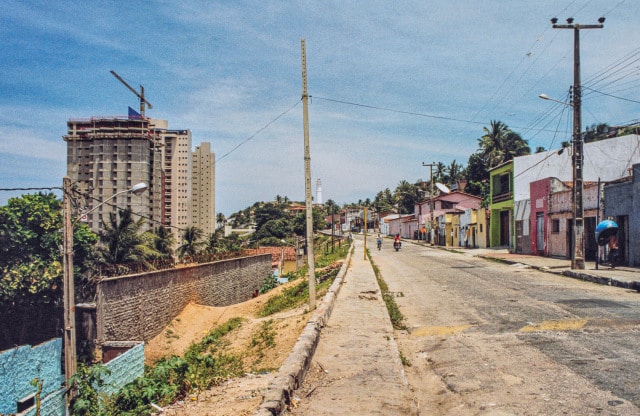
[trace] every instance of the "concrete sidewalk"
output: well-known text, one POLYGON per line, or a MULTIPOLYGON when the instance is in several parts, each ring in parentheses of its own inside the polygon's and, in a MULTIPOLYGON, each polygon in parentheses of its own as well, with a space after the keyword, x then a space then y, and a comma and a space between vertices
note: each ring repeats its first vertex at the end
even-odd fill
POLYGON ((304 374, 299 375, 300 370, 290 371, 286 362, 280 370, 281 375, 275 379, 257 415, 280 414, 288 406, 288 414, 307 415, 363 414, 372 415, 414 415, 418 413, 402 365, 391 322, 372 267, 368 259, 364 260, 363 241, 354 240, 355 251, 348 260, 350 264, 345 274, 334 281, 336 296, 328 293, 316 312, 328 317, 321 332, 314 317, 308 325, 311 329, 302 335, 287 361, 298 362, 304 374), (328 316, 323 310, 328 306, 328 316))
POLYGON ((585 269, 579 270, 570 268, 571 260, 539 256, 513 253, 509 253, 507 249, 469 249, 459 248, 464 254, 499 261, 510 264, 522 264, 539 270, 595 283, 602 284, 635 290, 640 290, 640 269, 636 268, 621 266, 613 269, 606 265, 601 264, 596 268, 595 262, 585 262, 585 269))

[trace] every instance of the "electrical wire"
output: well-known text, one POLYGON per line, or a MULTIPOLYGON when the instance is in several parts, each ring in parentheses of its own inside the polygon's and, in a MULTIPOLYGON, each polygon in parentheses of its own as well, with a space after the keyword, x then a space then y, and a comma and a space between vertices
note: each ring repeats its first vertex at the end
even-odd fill
MULTIPOLYGON (((51 191, 56 190, 61 190, 64 192, 63 188, 59 186, 53 186, 51 187, 30 187, 20 188, 22 187, 14 188, 0 188, 0 191, 42 191, 47 190, 51 191)), ((174 226, 164 224, 160 221, 154 219, 150 217, 131 211, 131 214, 139 217, 149 221, 149 222, 161 225, 166 228, 173 228, 181 231, 185 229, 174 226)), ((96 198, 86 194, 83 194, 74 190, 69 191, 72 193, 80 194, 84 198, 88 198, 105 205, 109 206, 118 210, 126 210, 123 208, 121 208, 114 204, 108 201, 104 202, 96 198)))
POLYGON ((301 99, 291 107, 280 114, 261 128, 256 131, 255 133, 244 140, 222 156, 216 160, 216 164, 222 160, 228 156, 236 150, 254 138, 260 133, 265 130, 279 119, 288 113, 296 107, 303 100, 301 99))
MULTIPOLYGON (((317 100, 332 102, 347 105, 389 112, 414 116, 430 118, 472 124, 487 126, 486 123, 477 121, 461 119, 452 117, 440 116, 424 113, 415 112, 403 110, 394 109, 386 107, 377 106, 366 104, 352 102, 343 100, 339 100, 330 98, 313 96, 317 100)), ((518 126, 512 126, 515 128, 523 128, 518 126)), ((545 130, 548 131, 553 132, 553 130, 545 130)), ((541 129, 533 129, 537 131, 541 129)))

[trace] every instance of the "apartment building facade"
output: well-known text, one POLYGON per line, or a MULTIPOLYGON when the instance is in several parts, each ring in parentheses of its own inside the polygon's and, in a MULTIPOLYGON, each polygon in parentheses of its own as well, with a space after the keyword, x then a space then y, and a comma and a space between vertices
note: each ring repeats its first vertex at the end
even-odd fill
POLYGON ((201 229, 207 237, 215 232, 216 226, 215 203, 215 155, 211 150, 211 145, 207 142, 202 142, 198 147, 197 145, 192 156, 192 209, 191 209, 193 225, 201 229))
POLYGON ((191 151, 192 135, 190 130, 169 130, 167 121, 140 117, 115 116, 111 117, 94 117, 86 119, 70 119, 67 123, 67 134, 62 137, 67 143, 67 173, 78 195, 78 217, 87 223, 94 232, 100 232, 108 222, 110 213, 115 213, 119 209, 130 209, 136 218, 145 217, 149 228, 161 225, 170 227, 178 241, 181 229, 193 225, 208 231, 209 222, 215 222, 215 191, 213 167, 214 162, 209 143, 202 144, 195 152, 191 151), (148 189, 139 196, 124 191, 139 183, 145 183, 148 189), (205 147, 209 155, 205 162, 200 161, 205 147), (198 160, 195 168, 198 174, 194 175, 194 157, 198 160), (194 204, 194 187, 197 197, 194 204), (204 208, 200 207, 205 199, 204 208))
POLYGON ((80 220, 85 221, 93 231, 98 232, 103 229, 103 222, 108 223, 110 213, 115 213, 119 209, 130 209, 133 213, 155 221, 160 221, 161 181, 156 178, 158 174, 155 155, 161 144, 153 134, 154 127, 151 120, 142 118, 135 119, 127 117, 94 117, 87 119, 70 119, 67 123, 67 134, 62 137, 67 143, 67 175, 71 179, 72 187, 77 190, 78 214, 80 220), (140 195, 135 195, 125 192, 137 183, 146 183, 147 191, 140 195))

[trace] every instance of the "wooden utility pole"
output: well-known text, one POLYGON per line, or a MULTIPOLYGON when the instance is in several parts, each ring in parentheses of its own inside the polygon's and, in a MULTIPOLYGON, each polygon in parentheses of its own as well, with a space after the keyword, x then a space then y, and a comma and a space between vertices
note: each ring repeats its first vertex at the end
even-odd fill
POLYGON ((432 246, 434 245, 435 235, 434 212, 435 208, 434 194, 433 183, 433 167, 436 166, 435 162, 430 164, 425 164, 423 161, 422 165, 426 167, 427 165, 430 169, 430 227, 430 243, 432 246))
POLYGON ((367 252, 366 254, 367 246, 367 208, 365 205, 364 210, 363 219, 364 223, 363 226, 364 248, 364 254, 363 259, 366 260, 367 258, 367 252))
POLYGON ((572 157, 573 177, 573 235, 571 259, 571 269, 585 269, 584 250, 584 232, 583 185, 583 141, 581 131, 581 91, 580 68, 580 47, 579 34, 581 29, 601 29, 606 18, 600 17, 598 25, 582 25, 573 23, 574 19, 569 17, 566 25, 557 25, 558 18, 551 19, 553 29, 573 29, 574 33, 574 82, 572 92, 573 93, 571 105, 573 109, 573 136, 572 141, 573 153, 572 157))
POLYGON ((306 53, 305 40, 304 37, 301 41, 302 69, 302 90, 303 112, 304 140, 305 189, 306 217, 306 227, 307 249, 309 281, 309 311, 315 310, 316 304, 315 275, 314 243, 313 222, 313 210, 312 201, 311 178, 310 155, 309 133, 308 110, 307 76, 306 63, 306 53))
POLYGON ((71 386, 69 382, 70 378, 75 375, 77 367, 76 358, 76 339, 75 316, 75 299, 73 265, 73 227, 71 213, 71 182, 69 177, 65 176, 63 180, 63 212, 64 216, 63 233, 63 292, 64 314, 64 354, 65 378, 69 392, 67 396, 67 404, 72 396, 71 386))

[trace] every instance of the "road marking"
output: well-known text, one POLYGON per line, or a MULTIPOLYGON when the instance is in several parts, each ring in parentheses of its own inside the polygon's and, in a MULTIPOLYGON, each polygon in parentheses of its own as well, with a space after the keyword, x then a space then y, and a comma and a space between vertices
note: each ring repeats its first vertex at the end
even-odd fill
POLYGON ((440 326, 420 327, 416 328, 411 331, 411 336, 434 336, 453 335, 463 331, 472 326, 473 325, 465 324, 466 325, 448 326, 440 326))
POLYGON ((528 325, 520 329, 519 332, 528 332, 551 331, 572 331, 582 329, 587 323, 589 319, 567 319, 565 320, 557 320, 545 321, 540 323, 528 325))

